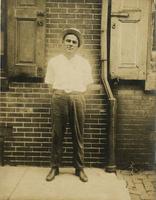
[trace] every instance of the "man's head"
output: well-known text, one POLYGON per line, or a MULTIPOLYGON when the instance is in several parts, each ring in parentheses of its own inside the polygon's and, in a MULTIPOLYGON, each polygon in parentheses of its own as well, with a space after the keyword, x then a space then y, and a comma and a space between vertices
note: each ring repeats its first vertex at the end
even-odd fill
POLYGON ((82 44, 82 35, 80 31, 78 29, 74 28, 66 28, 68 29, 64 29, 62 36, 63 41, 64 41, 65 37, 70 34, 75 35, 77 37, 78 41, 78 46, 79 48, 82 44))
POLYGON ((75 54, 75 53, 82 44, 82 36, 79 30, 72 28, 68 28, 70 29, 65 29, 63 32, 62 41, 64 49, 64 51, 68 54, 75 54))

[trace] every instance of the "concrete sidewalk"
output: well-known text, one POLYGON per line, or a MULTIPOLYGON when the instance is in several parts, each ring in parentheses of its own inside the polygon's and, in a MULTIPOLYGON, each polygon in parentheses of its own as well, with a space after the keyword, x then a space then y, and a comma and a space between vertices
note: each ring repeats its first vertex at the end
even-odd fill
POLYGON ((17 167, 5 166, 0 168, 0 200, 130 200, 130 196, 126 187, 125 181, 118 179, 115 174, 106 173, 103 169, 93 168, 87 168, 85 169, 87 176, 88 174, 89 181, 86 183, 81 182, 78 177, 74 175, 74 168, 60 168, 60 175, 55 178, 52 182, 46 182, 45 178, 50 168, 32 167, 17 167))

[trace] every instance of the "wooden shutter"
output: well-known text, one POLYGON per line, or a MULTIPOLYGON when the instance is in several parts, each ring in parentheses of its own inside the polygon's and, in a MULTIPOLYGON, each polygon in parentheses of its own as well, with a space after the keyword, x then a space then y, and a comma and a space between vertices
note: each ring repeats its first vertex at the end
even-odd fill
POLYGON ((8 0, 7 3, 8 16, 7 25, 7 54, 8 68, 9 76, 13 77, 22 75, 29 77, 39 77, 43 76, 44 57, 45 33, 45 0, 8 0))
POLYGON ((148 47, 148 30, 149 20, 150 8, 151 0, 112 0, 111 26, 111 36, 110 59, 110 70, 111 78, 127 79, 136 80, 146 80, 147 51, 148 47))
POLYGON ((147 67, 147 75, 145 85, 145 90, 151 90, 149 91, 154 90, 155 92, 156 88, 156 1, 154 6, 154 2, 153 0, 153 5, 151 5, 151 10, 153 11, 151 17, 150 22, 151 20, 149 35, 152 36, 153 34, 153 38, 149 38, 149 44, 150 42, 149 49, 148 54, 149 52, 148 61, 149 61, 147 67), (153 44, 153 49, 152 47, 153 44))

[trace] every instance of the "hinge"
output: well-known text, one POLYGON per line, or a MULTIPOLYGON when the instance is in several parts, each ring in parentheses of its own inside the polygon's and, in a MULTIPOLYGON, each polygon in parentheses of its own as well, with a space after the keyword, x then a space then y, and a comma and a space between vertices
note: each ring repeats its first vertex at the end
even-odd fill
POLYGON ((122 18, 120 17, 127 18, 129 17, 129 13, 123 12, 113 12, 111 15, 111 17, 117 17, 122 18))

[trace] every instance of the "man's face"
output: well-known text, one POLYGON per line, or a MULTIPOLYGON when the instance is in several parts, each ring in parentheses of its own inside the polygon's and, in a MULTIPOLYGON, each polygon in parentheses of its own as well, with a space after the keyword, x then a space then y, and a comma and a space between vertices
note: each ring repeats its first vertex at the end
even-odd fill
POLYGON ((77 51, 79 44, 78 38, 73 34, 69 34, 67 35, 66 35, 63 41, 63 45, 65 52, 69 54, 73 54, 77 51))

